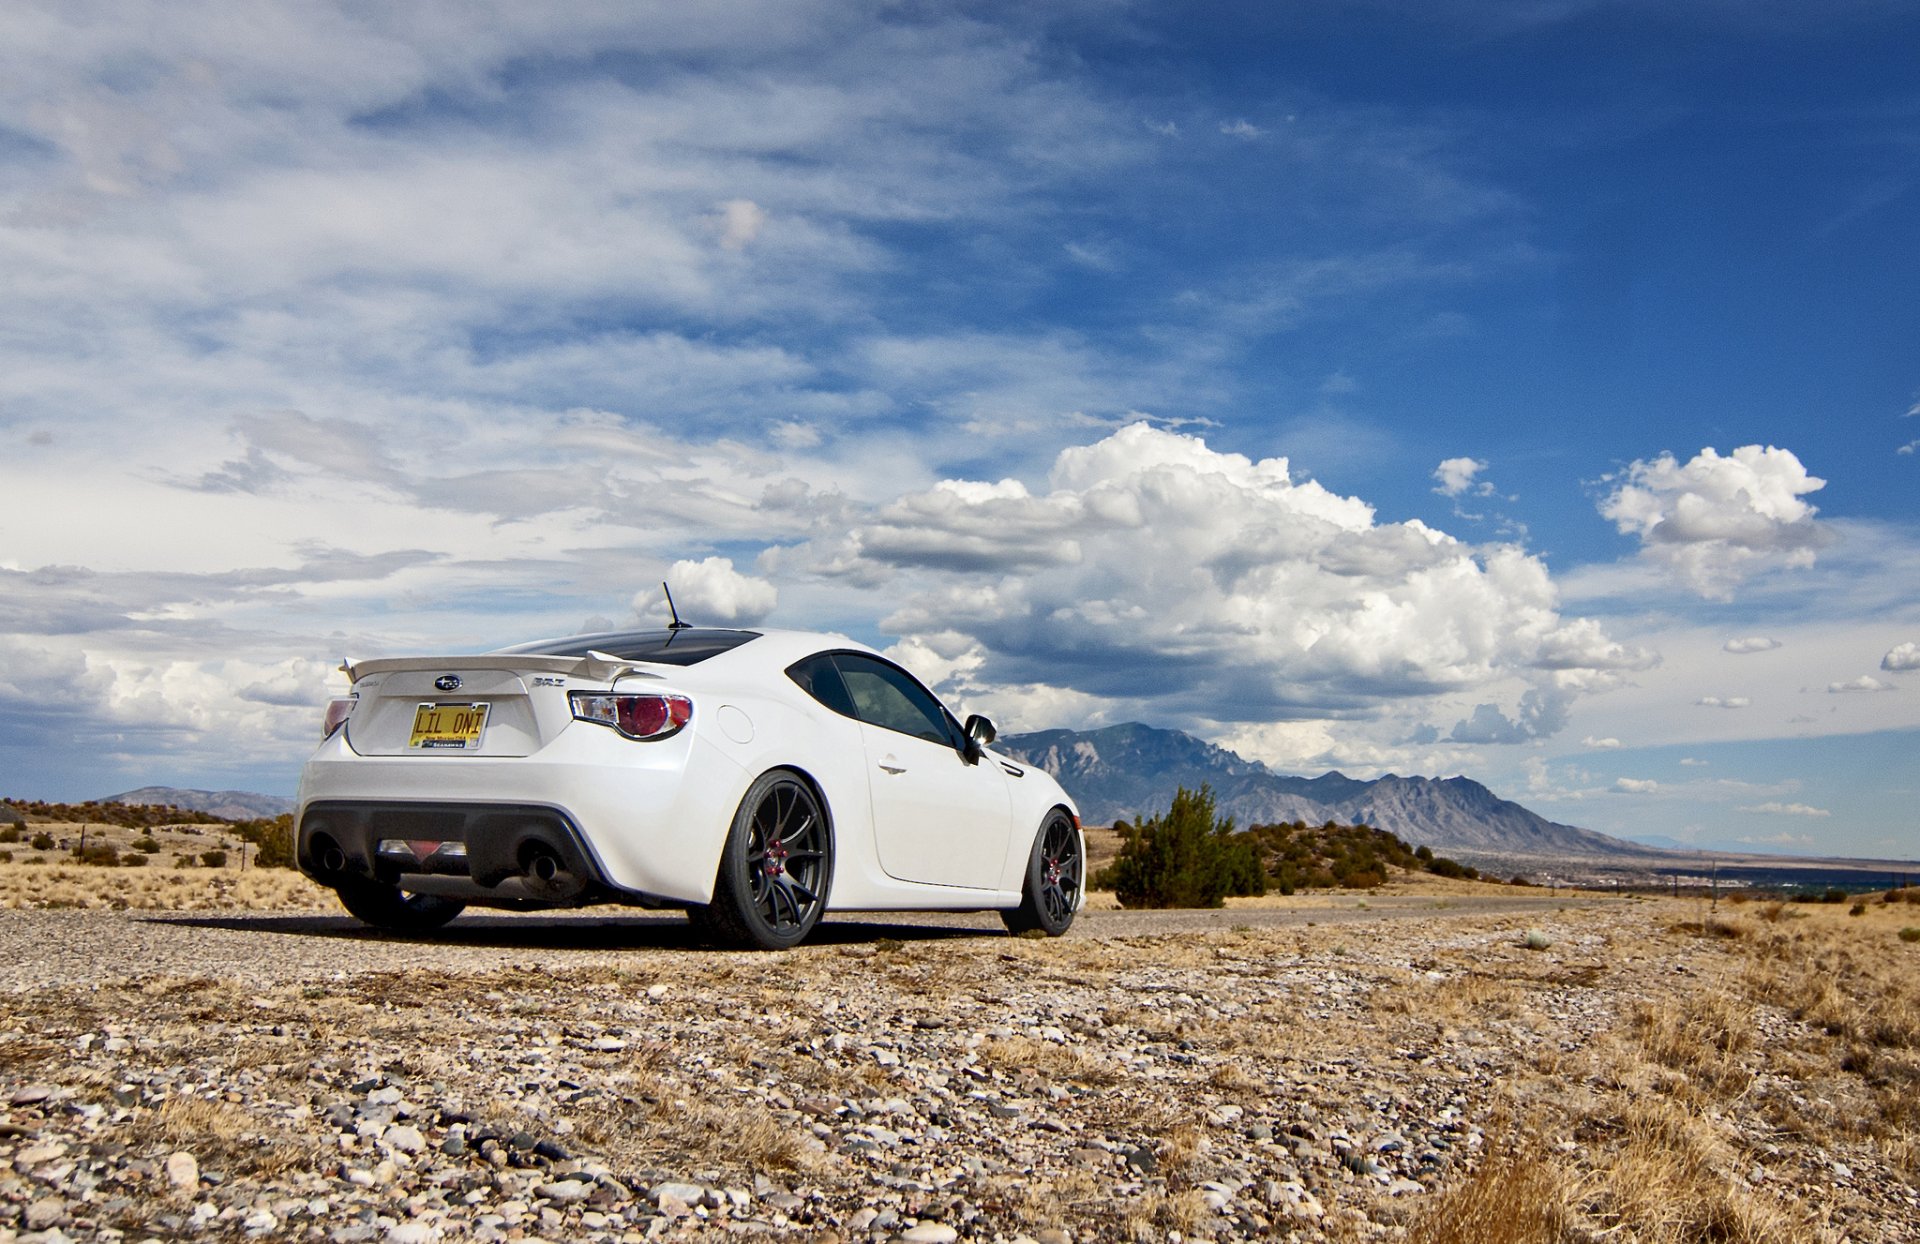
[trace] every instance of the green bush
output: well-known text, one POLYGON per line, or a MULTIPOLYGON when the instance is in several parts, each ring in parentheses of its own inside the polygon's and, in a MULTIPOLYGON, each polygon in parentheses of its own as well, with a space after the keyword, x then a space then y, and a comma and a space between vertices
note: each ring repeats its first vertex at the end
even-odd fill
POLYGON ((275 818, 240 822, 233 826, 233 832, 255 847, 254 863, 262 867, 292 868, 296 866, 294 843, 293 820, 291 814, 284 814, 275 818))
POLYGON ((30 844, 35 850, 44 851, 52 850, 55 845, 55 841, 50 833, 42 830, 32 838, 30 844))
POLYGON ((1204 784, 1198 792, 1179 787, 1169 811, 1127 831, 1118 858, 1095 878, 1096 886, 1113 889, 1123 906, 1131 908, 1220 907, 1227 895, 1256 895, 1266 893, 1266 877, 1256 844, 1249 836, 1235 835, 1233 819, 1217 817, 1212 789, 1204 784))
POLYGON ((1920 942, 1920 928, 1912 927, 1907 927, 1900 930, 1899 935, 1902 941, 1911 943, 1914 942, 1920 942))
POLYGON ((26 828, 24 822, 17 820, 10 825, 0 830, 0 843, 10 844, 22 841, 26 828))
POLYGON ((228 859, 225 851, 216 849, 200 853, 200 860, 207 868, 224 868, 228 859))
POLYGON ((131 849, 143 855, 150 855, 158 853, 161 849, 160 843, 150 835, 137 839, 132 845, 131 849))
POLYGON ((88 845, 85 849, 76 848, 74 853, 79 863, 86 865, 110 867, 120 864, 120 857, 117 848, 110 844, 88 845))
POLYGON ((131 852, 120 857, 118 862, 121 867, 144 867, 148 862, 148 857, 143 854, 131 852))

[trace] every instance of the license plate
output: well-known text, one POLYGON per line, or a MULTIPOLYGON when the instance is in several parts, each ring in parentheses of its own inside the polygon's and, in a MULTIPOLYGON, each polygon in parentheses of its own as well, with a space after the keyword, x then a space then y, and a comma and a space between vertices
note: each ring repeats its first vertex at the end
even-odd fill
POLYGON ((453 704, 445 703, 421 703, 417 707, 408 746, 412 749, 427 750, 470 750, 478 748, 486 725, 490 705, 486 703, 453 704))

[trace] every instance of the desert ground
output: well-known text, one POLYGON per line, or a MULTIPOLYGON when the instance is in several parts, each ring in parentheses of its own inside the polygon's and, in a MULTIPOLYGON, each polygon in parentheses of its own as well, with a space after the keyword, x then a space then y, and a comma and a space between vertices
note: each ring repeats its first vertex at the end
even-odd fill
POLYGON ((430 939, 377 935, 340 914, 328 895, 287 870, 176 865, 171 844, 138 868, 84 867, 14 846, 0 869, 0 1242, 190 1238, 352 1241, 681 1239, 942 1240, 1874 1241, 1920 1239, 1920 904, 1872 896, 1858 906, 1593 897, 1454 883, 1252 901, 1214 913, 1089 911, 1063 940, 1009 938, 993 917, 838 917, 796 952, 726 953, 695 946, 678 916, 604 909, 562 916, 469 914, 430 939))

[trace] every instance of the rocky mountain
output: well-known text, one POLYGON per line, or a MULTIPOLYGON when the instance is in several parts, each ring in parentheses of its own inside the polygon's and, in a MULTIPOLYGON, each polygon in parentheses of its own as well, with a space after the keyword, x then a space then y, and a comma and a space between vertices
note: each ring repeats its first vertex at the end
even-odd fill
POLYGON ((1276 774, 1263 765, 1183 733, 1132 723, 1086 732, 1055 730, 1004 737, 995 749, 1052 773, 1075 799, 1089 823, 1139 819, 1167 809, 1178 786, 1211 785, 1219 810, 1244 826, 1285 821, 1363 823, 1390 831, 1413 845, 1468 854, 1560 854, 1586 857, 1646 853, 1646 848, 1590 831, 1552 822, 1468 779, 1388 776, 1368 781, 1331 772, 1312 778, 1276 774))
POLYGON ((168 805, 233 820, 267 819, 292 812, 296 805, 293 799, 242 791, 211 791, 154 786, 149 786, 107 797, 101 801, 133 805, 168 805))

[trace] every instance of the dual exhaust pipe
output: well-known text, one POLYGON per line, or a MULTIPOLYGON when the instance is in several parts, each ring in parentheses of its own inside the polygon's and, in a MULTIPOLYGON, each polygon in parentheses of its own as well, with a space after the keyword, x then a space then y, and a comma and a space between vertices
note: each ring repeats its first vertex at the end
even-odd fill
MULTIPOLYGON (((492 884, 518 881, 530 896, 547 901, 568 901, 581 895, 587 888, 585 880, 568 868, 558 853, 545 842, 533 840, 524 844, 519 852, 520 872, 507 874, 492 884)), ((349 877, 349 862, 342 848, 335 842, 323 838, 318 844, 317 864, 322 881, 349 877)))

